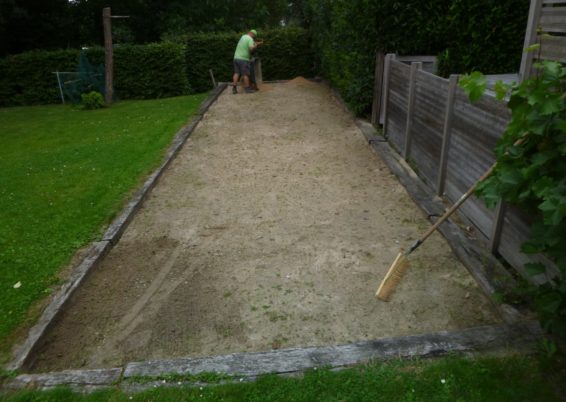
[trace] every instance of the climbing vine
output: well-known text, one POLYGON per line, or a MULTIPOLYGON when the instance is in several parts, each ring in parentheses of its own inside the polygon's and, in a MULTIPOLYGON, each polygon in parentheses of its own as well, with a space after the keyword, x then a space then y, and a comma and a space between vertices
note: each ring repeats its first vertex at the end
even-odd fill
MULTIPOLYGON (((555 335, 566 337, 566 67, 556 62, 544 62, 536 65, 537 77, 512 86, 498 83, 495 88, 499 99, 509 96, 508 105, 512 112, 512 118, 496 147, 497 167, 493 174, 479 186, 477 192, 485 201, 487 205, 493 207, 500 199, 521 208, 534 218, 529 240, 522 245, 521 251, 526 254, 545 254, 558 268, 561 274, 544 285, 531 287, 529 292, 544 328, 555 335)), ((485 78, 479 74, 471 74, 463 79, 461 84, 473 100, 482 94, 486 84, 485 78)), ((531 276, 547 272, 550 268, 540 263, 529 263, 524 266, 531 276)))

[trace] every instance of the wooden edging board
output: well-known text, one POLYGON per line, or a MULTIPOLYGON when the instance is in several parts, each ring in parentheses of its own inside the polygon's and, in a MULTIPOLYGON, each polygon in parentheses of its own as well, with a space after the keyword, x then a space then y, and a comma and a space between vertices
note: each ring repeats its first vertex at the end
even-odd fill
POLYGON ((140 207, 147 195, 155 185, 160 177, 201 120, 209 108, 216 100, 227 85, 219 85, 214 89, 185 126, 178 131, 161 164, 146 180, 142 186, 134 195, 120 214, 110 225, 100 241, 92 243, 83 260, 74 268, 70 278, 54 295, 37 322, 30 330, 24 343, 16 348, 13 358, 5 368, 11 371, 24 369, 32 360, 34 351, 36 350, 46 332, 64 307, 67 301, 88 275, 117 242, 130 222, 133 216, 140 207))
MULTIPOLYGON (((444 331, 428 334, 386 338, 343 345, 319 347, 293 348, 262 352, 233 354, 200 358, 190 358, 129 363, 121 367, 105 369, 75 370, 36 374, 22 374, 1 384, 4 390, 16 390, 26 388, 48 389, 65 385, 82 392, 113 387, 128 392, 135 392, 154 387, 179 385, 198 386, 207 385, 187 379, 171 383, 160 377, 175 374, 187 377, 205 372, 214 372, 226 374, 234 378, 234 382, 251 381, 263 374, 292 375, 320 367, 340 368, 362 363, 400 358, 443 356, 448 354, 501 353, 513 352, 532 353, 544 335, 538 322, 525 320, 521 314, 510 306, 501 305, 498 309, 504 319, 505 324, 478 327, 455 331, 444 331)), ((355 121, 370 144, 389 166, 419 205, 428 212, 444 210, 442 203, 429 194, 416 175, 377 133, 371 124, 360 120, 355 121)), ((486 256, 474 245, 457 245, 468 257, 463 261, 487 294, 495 289, 491 277, 485 273, 485 261, 480 269, 477 264, 486 256), (474 268, 468 266, 471 260, 474 268)), ((97 257, 86 257, 82 264, 90 265, 83 277, 120 237, 131 216, 124 217, 125 211, 115 222, 122 222, 116 230, 110 227, 104 241, 93 244, 97 257)), ((190 123, 180 131, 166 157, 172 159, 208 108, 227 86, 221 84, 210 96, 190 123)), ((34 343, 16 357, 8 368, 15 371, 24 367, 42 334, 38 334, 34 343)), ((470 242, 455 223, 449 221, 443 225, 454 232, 447 241, 465 243, 470 242)), ((154 173, 148 180, 156 181, 160 174, 154 173)), ((345 105, 338 94, 334 93, 340 103, 345 105)), ((63 290, 59 293, 67 293, 67 299, 72 292, 63 290)), ((164 169, 170 162, 165 162, 160 169, 164 169)), ((130 215, 138 208, 130 208, 130 215)), ((59 304, 58 311, 62 308, 64 301, 59 304)), ((145 193, 153 187, 154 182, 145 193)))
POLYGON ((428 334, 388 338, 333 346, 282 349, 264 352, 232 354, 199 358, 187 358, 129 363, 121 367, 95 370, 75 370, 38 374, 23 374, 5 382, 3 389, 10 391, 32 388, 45 390, 60 386, 69 386, 76 390, 84 392, 113 387, 128 393, 143 391, 145 389, 166 386, 202 386, 206 385, 194 380, 190 376, 212 372, 225 374, 231 378, 223 382, 254 381, 259 375, 274 374, 285 376, 298 375, 307 370, 325 367, 336 369, 348 367, 359 364, 403 358, 413 358, 436 357, 451 354, 473 355, 477 353, 533 353, 542 336, 542 331, 538 323, 533 321, 517 322, 519 323, 476 327, 455 331, 442 331, 428 334), (175 380, 166 380, 176 374, 175 380))

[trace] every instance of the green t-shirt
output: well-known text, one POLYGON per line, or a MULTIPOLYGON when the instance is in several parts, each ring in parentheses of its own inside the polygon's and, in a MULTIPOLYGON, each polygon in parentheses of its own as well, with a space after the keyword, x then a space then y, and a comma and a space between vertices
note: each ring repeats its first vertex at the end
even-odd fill
POLYGON ((238 59, 243 60, 250 61, 251 55, 250 48, 254 45, 254 41, 252 37, 246 34, 241 37, 239 41, 234 55, 234 59, 238 59))

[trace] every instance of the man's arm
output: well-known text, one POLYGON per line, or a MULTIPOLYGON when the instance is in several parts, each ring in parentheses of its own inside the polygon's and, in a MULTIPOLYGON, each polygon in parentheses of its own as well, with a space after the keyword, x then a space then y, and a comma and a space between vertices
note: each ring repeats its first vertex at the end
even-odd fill
POLYGON ((251 52, 255 51, 255 49, 263 44, 263 41, 254 41, 253 45, 249 47, 251 52))

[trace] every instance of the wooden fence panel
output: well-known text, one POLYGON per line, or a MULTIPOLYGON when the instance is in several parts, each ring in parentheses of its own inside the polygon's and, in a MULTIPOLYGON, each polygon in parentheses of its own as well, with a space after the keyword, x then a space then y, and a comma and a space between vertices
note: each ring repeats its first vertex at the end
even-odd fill
POLYGON ((566 7, 543 7, 540 18, 540 26, 543 32, 550 33, 566 33, 566 7))
POLYGON ((393 144, 399 150, 403 150, 405 142, 405 129, 407 117, 407 109, 409 89, 409 83, 410 67, 402 63, 392 59, 390 64, 389 85, 389 93, 387 99, 387 112, 385 128, 385 135, 393 144))
MULTIPOLYGON (((503 132, 511 115, 503 103, 485 95, 472 105, 464 91, 459 88, 456 90, 453 114, 451 142, 448 157, 445 191, 447 197, 454 203, 496 160, 493 151, 497 140, 503 132)), ((471 197, 461 208, 461 213, 467 217, 478 229, 485 239, 489 239, 494 219, 494 212, 485 207, 483 201, 471 197)))
POLYGON ((520 76, 522 80, 526 79, 537 73, 533 66, 533 60, 550 60, 566 62, 566 52, 565 48, 566 42, 564 35, 566 32, 566 0, 531 0, 527 27, 524 44, 525 49, 535 44, 540 44, 540 49, 536 51, 524 52, 522 58, 520 76))
POLYGON ((444 116, 446 105, 448 86, 447 80, 424 71, 417 71, 416 92, 412 129, 412 145, 410 157, 414 162, 421 176, 432 187, 434 187, 438 177, 438 171, 440 160, 444 122, 444 116))
POLYGON ((538 55, 539 59, 546 60, 551 60, 566 63, 566 37, 554 36, 543 36, 540 38, 541 42, 541 46, 540 51, 538 55))
POLYGON ((541 284, 558 275, 559 271, 552 262, 542 255, 526 255, 521 252, 521 245, 529 239, 530 231, 530 225, 532 221, 527 214, 515 207, 507 205, 501 232, 500 244, 498 250, 499 254, 520 273, 523 277, 536 284, 541 284), (523 265, 529 262, 541 262, 550 269, 544 274, 533 277, 529 276, 525 270, 523 265))

